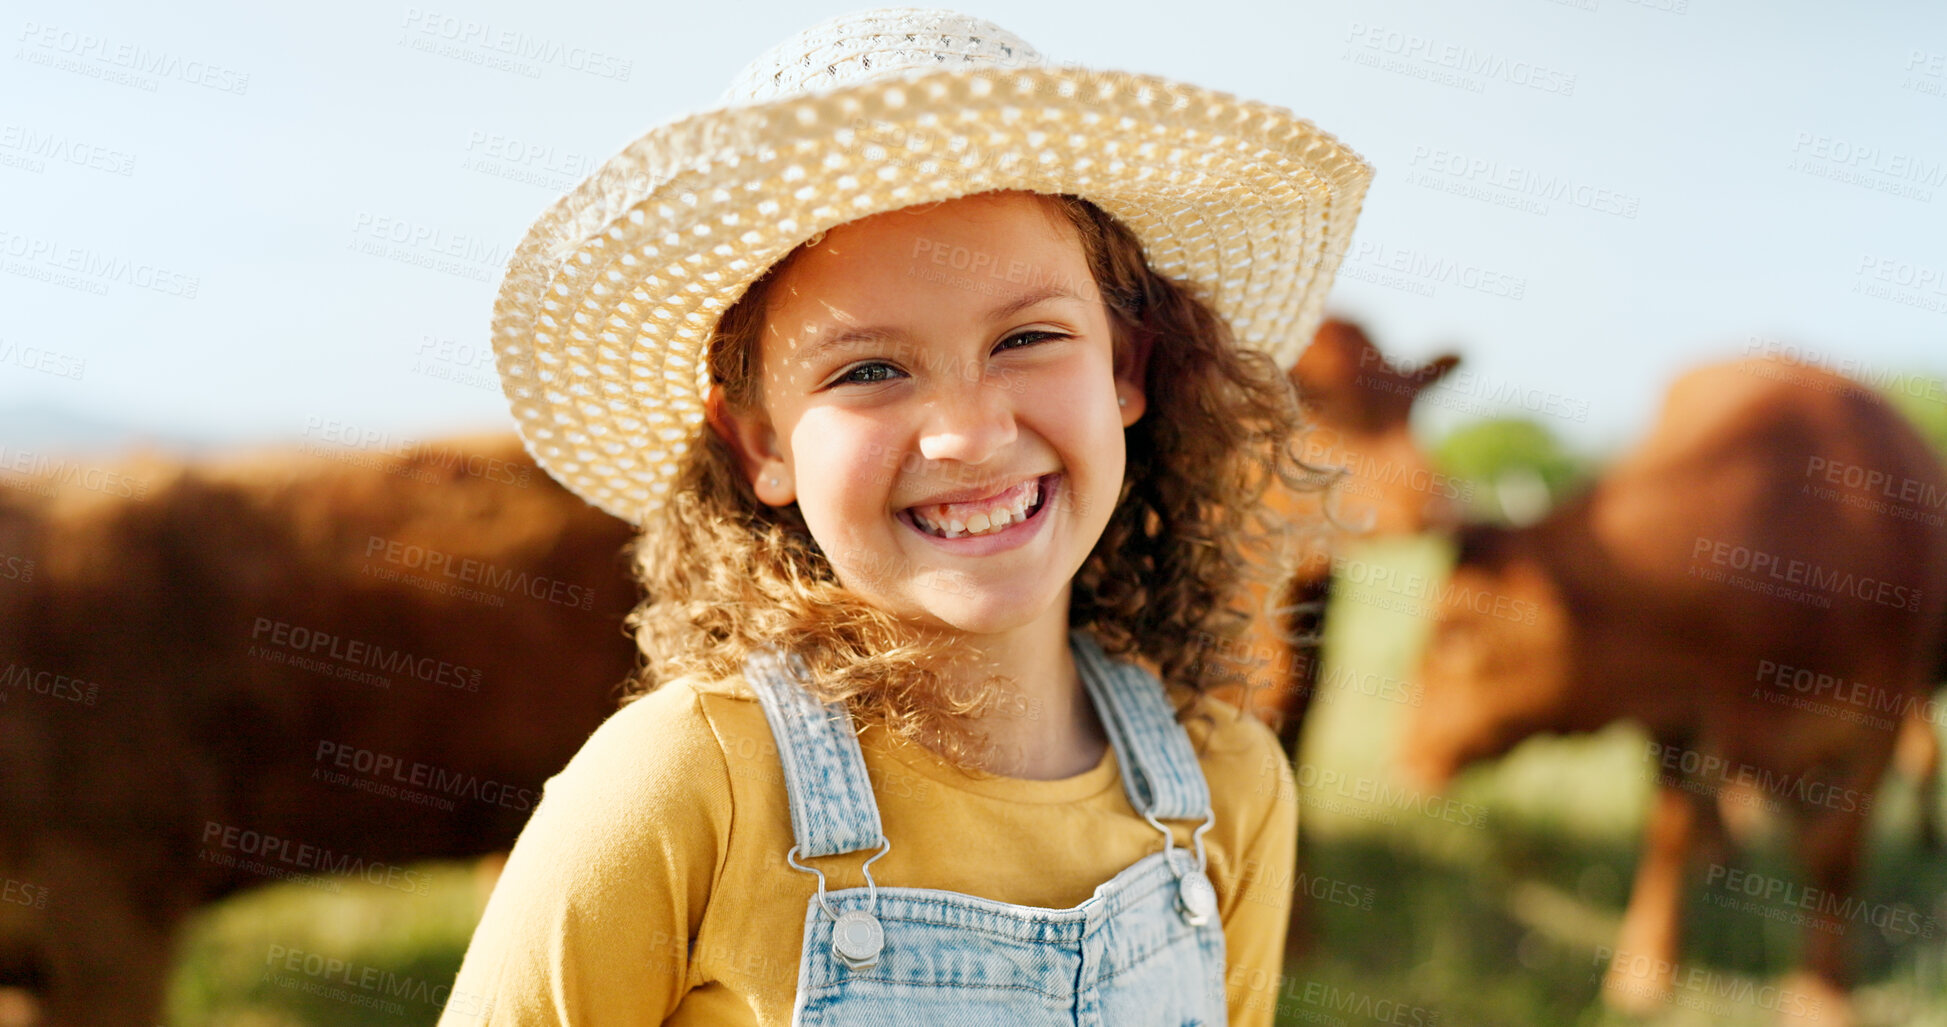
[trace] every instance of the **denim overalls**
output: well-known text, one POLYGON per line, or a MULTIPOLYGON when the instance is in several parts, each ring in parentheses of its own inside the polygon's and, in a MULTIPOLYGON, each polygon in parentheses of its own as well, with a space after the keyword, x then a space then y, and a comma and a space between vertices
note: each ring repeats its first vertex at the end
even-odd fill
POLYGON ((889 850, 852 721, 841 704, 823 705, 800 685, 803 663, 772 650, 753 654, 744 667, 771 727, 783 765, 795 843, 787 858, 794 867, 818 875, 819 891, 807 906, 793 1024, 922 1027, 938 1025, 1158 1025, 1178 1027, 1225 1025, 1225 942, 1214 889, 1204 873, 1203 833, 1215 822, 1202 769, 1157 677, 1136 665, 1109 659, 1089 634, 1073 629, 1069 640, 1079 673, 1117 755, 1129 803, 1163 834, 1163 845, 1098 886, 1089 899, 1069 909, 1022 906, 945 890, 874 886, 868 865, 889 850), (867 886, 825 891, 824 874, 798 859, 865 851, 867 886), (1201 820, 1193 835, 1195 853, 1177 845, 1159 818, 1201 820))

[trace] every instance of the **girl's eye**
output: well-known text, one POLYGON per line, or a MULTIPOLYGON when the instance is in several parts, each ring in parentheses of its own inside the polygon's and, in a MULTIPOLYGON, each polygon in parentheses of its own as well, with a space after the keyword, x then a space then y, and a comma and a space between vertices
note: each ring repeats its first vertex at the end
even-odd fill
POLYGON ((1016 334, 1003 341, 999 349, 1021 348, 1010 344, 1020 340, 1030 340, 1024 346, 1050 338, 1065 338, 1066 336, 1060 333, 1042 330, 1028 330, 1016 334))
POLYGON ((871 384, 889 380, 895 370, 890 365, 882 362, 869 362, 854 367, 835 380, 833 384, 847 384, 856 383, 871 384))

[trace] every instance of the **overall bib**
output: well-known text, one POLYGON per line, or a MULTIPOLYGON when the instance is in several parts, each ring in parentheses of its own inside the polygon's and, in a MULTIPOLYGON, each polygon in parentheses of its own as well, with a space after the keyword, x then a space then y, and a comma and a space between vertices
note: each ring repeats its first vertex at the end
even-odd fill
POLYGON ((841 704, 822 704, 802 686, 803 662, 771 650, 753 654, 745 666, 781 753, 795 843, 786 860, 818 878, 819 891, 807 905, 793 1026, 917 1027, 939 1025, 1212 1027, 1225 1024, 1225 941, 1215 892, 1206 875, 1202 835, 1214 821, 1206 779, 1158 678, 1134 664, 1110 660, 1088 633, 1075 629, 1069 639, 1081 679, 1114 747, 1130 805, 1162 833, 1162 850, 1144 856, 1094 889, 1090 898, 1068 909, 1017 905, 950 891, 873 885, 868 865, 889 849, 851 718, 841 704), (826 891, 824 874, 797 859, 867 851, 865 886, 826 891), (1194 853, 1176 844, 1161 819, 1195 819, 1194 853))

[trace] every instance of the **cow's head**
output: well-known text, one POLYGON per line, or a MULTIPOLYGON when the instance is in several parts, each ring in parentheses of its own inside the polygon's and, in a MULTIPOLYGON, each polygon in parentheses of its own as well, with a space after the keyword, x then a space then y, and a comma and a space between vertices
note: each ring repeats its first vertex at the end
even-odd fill
POLYGON ((1433 469, 1413 439, 1409 423, 1413 405, 1423 391, 1451 372, 1461 359, 1451 352, 1414 367, 1402 367, 1387 359, 1355 323, 1334 319, 1324 322, 1290 375, 1315 426, 1301 440, 1300 454, 1308 463, 1346 467, 1351 473, 1338 484, 1334 510, 1352 528, 1366 527, 1375 534, 1410 534, 1454 525, 1458 516, 1453 489, 1433 469))
POLYGON ((1403 769, 1420 784, 1436 789, 1470 762, 1502 755, 1525 737, 1558 721, 1567 697, 1567 619, 1556 584, 1526 547, 1527 536, 1506 528, 1474 524, 1458 530, 1457 562, 1437 607, 1437 618, 1418 671, 1424 701, 1410 712, 1399 755, 1403 769))

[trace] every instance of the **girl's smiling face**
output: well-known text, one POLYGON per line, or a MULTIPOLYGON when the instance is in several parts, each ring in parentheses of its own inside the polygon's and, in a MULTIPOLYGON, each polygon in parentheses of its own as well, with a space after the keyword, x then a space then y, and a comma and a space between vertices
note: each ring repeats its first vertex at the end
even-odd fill
POLYGON ((1052 615, 1065 621, 1070 583, 1103 532, 1121 490, 1125 459, 1123 431, 1143 414, 1142 352, 1132 353, 1118 374, 1109 319, 1094 282, 1079 235, 1053 205, 1026 192, 984 194, 876 215, 835 227, 779 270, 766 293, 758 369, 762 411, 738 411, 712 389, 710 421, 738 452, 758 498, 773 507, 794 502, 843 586, 904 620, 976 634, 1000 634, 1052 615))

